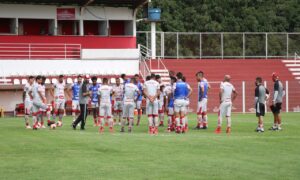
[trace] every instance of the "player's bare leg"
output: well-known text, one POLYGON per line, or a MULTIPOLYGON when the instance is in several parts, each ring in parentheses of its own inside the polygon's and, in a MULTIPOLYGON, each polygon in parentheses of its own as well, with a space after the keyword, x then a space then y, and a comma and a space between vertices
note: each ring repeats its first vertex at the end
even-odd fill
POLYGON ((159 120, 158 115, 153 115, 154 127, 153 135, 154 134, 155 134, 157 135, 158 133, 159 122, 158 118, 159 120))
POLYGON ((203 124, 202 122, 203 128, 202 126, 203 129, 207 129, 208 125, 208 117, 206 112, 202 112, 202 120, 203 124))
POLYGON ((103 133, 104 131, 104 124, 105 124, 104 120, 104 116, 99 116, 100 121, 99 126, 99 133, 103 133))
POLYGON ((203 125, 202 120, 202 113, 200 109, 200 112, 197 113, 197 117, 198 123, 196 127, 193 129, 202 129, 203 127, 202 123, 203 125))
POLYGON ((97 112, 97 108, 93 108, 92 110, 93 114, 94 126, 95 128, 97 125, 97 117, 98 113, 97 112))
POLYGON ((227 126, 226 133, 229 134, 231 133, 231 116, 226 116, 227 122, 227 126))
POLYGON ((126 119, 128 118, 124 117, 123 118, 121 122, 121 128, 120 132, 125 132, 124 128, 126 123, 126 119))
POLYGON ((154 130, 153 126, 154 122, 153 124, 153 119, 154 119, 152 114, 150 115, 149 113, 148 118, 148 122, 149 130, 149 134, 153 134, 153 130, 154 130))
POLYGON ((29 114, 26 113, 24 119, 25 117, 25 128, 27 129, 31 129, 30 123, 29 120, 29 114))
POLYGON ((216 129, 215 132, 217 134, 221 133, 222 120, 222 116, 219 110, 218 117, 218 124, 216 129))
POLYGON ((114 128, 114 121, 112 117, 108 116, 107 119, 108 119, 109 129, 109 130, 112 134, 114 131, 113 126, 114 128))
POLYGON ((132 126, 134 122, 134 118, 132 117, 130 117, 129 120, 128 132, 131 133, 132 131, 132 126))
POLYGON ((135 125, 139 126, 140 124, 141 117, 142 111, 141 109, 137 109, 138 114, 137 117, 137 124, 135 125))
POLYGON ((168 114, 168 125, 167 132, 171 132, 172 122, 172 115, 168 114))
POLYGON ((163 110, 160 110, 159 113, 159 118, 160 122, 159 126, 163 127, 164 125, 164 114, 163 110))
POLYGON ((58 111, 59 115, 58 113, 59 117, 59 119, 57 124, 59 128, 60 127, 64 124, 63 123, 62 121, 64 114, 64 109, 59 109, 58 111))

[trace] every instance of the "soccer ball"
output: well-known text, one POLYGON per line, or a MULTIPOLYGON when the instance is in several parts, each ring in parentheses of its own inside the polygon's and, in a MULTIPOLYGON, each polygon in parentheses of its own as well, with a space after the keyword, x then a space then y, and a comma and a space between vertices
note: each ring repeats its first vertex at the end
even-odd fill
POLYGON ((53 130, 56 128, 56 124, 55 123, 50 125, 50 129, 54 129, 53 130))
POLYGON ((58 121, 57 123, 57 127, 62 127, 62 122, 58 121))

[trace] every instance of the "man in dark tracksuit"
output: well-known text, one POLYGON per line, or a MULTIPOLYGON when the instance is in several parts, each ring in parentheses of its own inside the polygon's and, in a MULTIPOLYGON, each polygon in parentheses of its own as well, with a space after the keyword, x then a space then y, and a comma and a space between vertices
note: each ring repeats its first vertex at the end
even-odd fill
POLYGON ((81 122, 81 130, 84 130, 85 128, 86 116, 87 118, 88 111, 87 106, 88 108, 88 103, 90 95, 89 86, 89 76, 86 76, 84 81, 83 82, 80 86, 79 93, 79 98, 80 110, 80 114, 77 118, 72 124, 73 129, 76 130, 76 127, 79 122, 81 122))

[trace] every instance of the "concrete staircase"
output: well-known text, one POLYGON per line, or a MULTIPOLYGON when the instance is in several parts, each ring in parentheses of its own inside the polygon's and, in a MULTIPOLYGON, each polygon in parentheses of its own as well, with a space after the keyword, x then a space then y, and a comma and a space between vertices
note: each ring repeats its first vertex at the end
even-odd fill
POLYGON ((282 60, 282 61, 288 69, 293 75, 296 80, 300 83, 300 56, 295 53, 295 57, 294 60, 282 60))

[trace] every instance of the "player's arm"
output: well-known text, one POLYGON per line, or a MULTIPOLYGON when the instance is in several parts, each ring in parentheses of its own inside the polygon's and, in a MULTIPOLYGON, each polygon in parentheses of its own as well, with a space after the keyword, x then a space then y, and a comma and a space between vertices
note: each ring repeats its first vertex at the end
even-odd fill
MULTIPOLYGON (((187 97, 188 99, 191 95, 193 91, 193 89, 189 86, 188 87, 189 93, 188 93, 187 97)), ((204 92, 204 89, 203 90, 204 92)))
POLYGON ((33 93, 32 88, 29 92, 29 95, 32 100, 33 98, 33 93))
POLYGON ((224 92, 224 90, 221 86, 219 93, 219 97, 220 105, 222 102, 222 96, 224 92))
POLYGON ((22 96, 23 102, 25 102, 26 94, 26 88, 25 86, 22 96))
POLYGON ((274 94, 272 102, 273 102, 273 105, 275 105, 276 100, 278 96, 279 86, 279 84, 277 80, 274 85, 274 94))
POLYGON ((82 95, 85 96, 83 97, 90 96, 91 93, 90 92, 88 88, 87 89, 87 84, 83 84, 81 88, 82 88, 82 95))
POLYGON ((259 88, 257 86, 255 89, 255 99, 254 97, 255 106, 257 104, 259 95, 259 88))
POLYGON ((232 98, 232 102, 235 100, 238 94, 234 88, 232 91, 233 93, 232 98))

